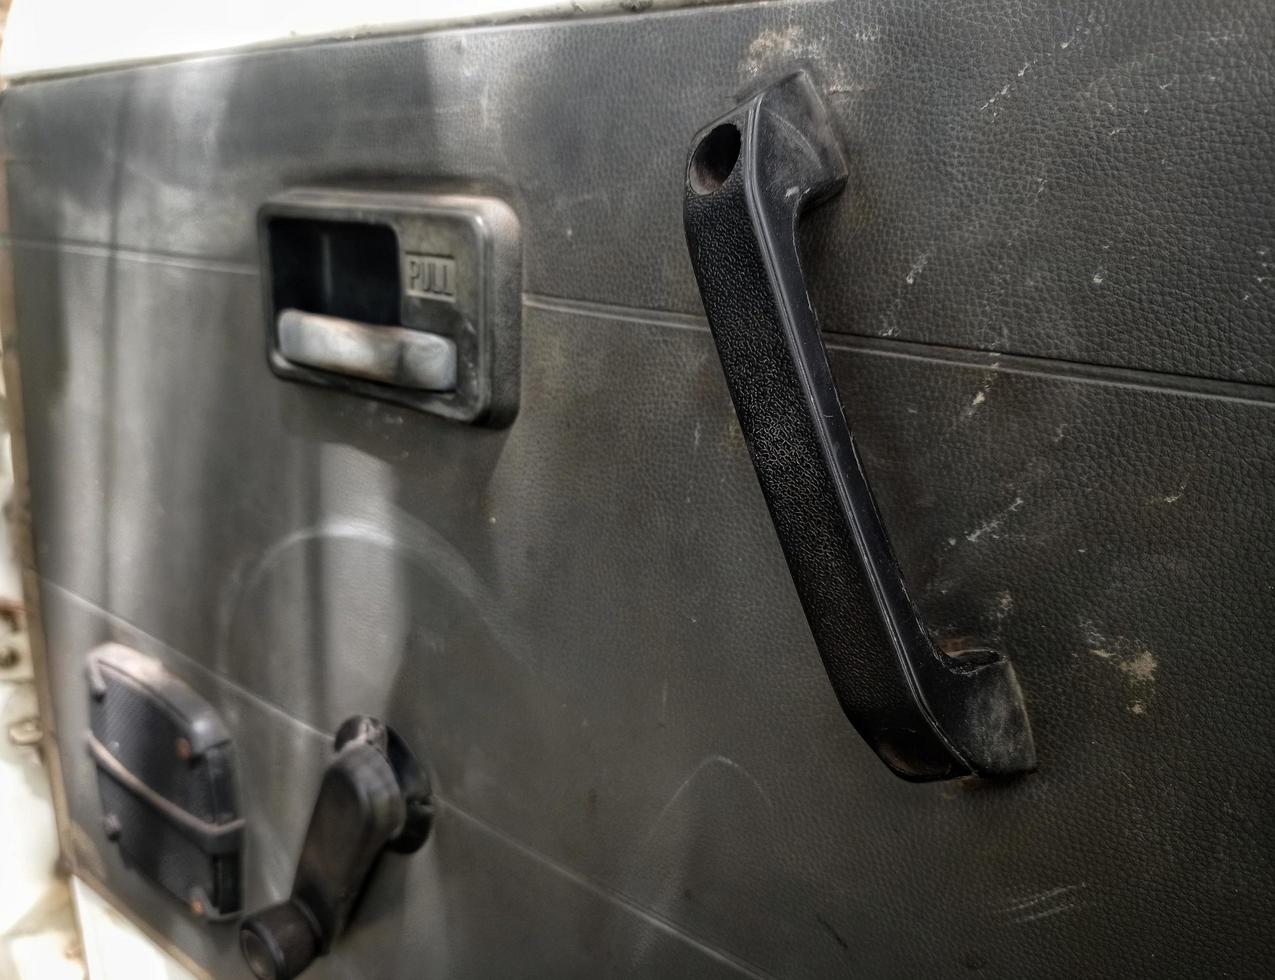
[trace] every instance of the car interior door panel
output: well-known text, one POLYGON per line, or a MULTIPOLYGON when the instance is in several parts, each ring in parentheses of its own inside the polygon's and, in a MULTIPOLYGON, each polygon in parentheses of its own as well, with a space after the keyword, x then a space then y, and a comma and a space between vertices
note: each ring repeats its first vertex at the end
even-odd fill
POLYGON ((1275 754, 1275 424, 1275 6, 1259 0, 1128 2, 782 0, 547 14, 287 43, 13 79, 0 97, 5 193, 3 339, 30 550, 23 556, 40 645, 64 861, 191 967, 215 977, 1005 977, 1263 977, 1275 952, 1275 787, 1264 767, 1275 754), (146 736, 106 736, 92 661, 154 694, 146 736), (199 795, 208 746, 225 748, 234 797, 199 795), (111 807, 150 815, 154 837, 104 819, 111 807))

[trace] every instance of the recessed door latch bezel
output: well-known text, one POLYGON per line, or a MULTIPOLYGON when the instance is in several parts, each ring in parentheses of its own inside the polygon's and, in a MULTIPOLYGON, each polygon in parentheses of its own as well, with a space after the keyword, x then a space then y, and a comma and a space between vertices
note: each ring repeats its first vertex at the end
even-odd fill
POLYGON ((473 195, 303 188, 288 191, 263 204, 258 216, 270 366, 278 376, 403 405, 458 421, 497 427, 508 425, 517 413, 520 385, 522 253, 519 219, 509 205, 496 198, 473 195), (436 349, 455 365, 445 379, 433 369, 424 375, 389 361, 418 358, 421 348, 436 349), (360 249, 359 240, 388 242, 393 246, 360 249), (366 315, 351 314, 341 303, 361 308, 366 315))

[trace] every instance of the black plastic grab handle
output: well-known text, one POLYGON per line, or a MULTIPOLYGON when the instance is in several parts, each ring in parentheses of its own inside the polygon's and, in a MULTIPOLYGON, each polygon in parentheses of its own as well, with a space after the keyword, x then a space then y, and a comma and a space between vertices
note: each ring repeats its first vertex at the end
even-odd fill
POLYGON ((909 780, 936 780, 970 775, 1001 776, 1033 770, 1036 752, 1014 667, 1002 656, 986 651, 951 658, 936 648, 909 596, 872 497, 833 380, 800 263, 796 235, 797 220, 806 208, 839 192, 846 180, 847 166, 824 107, 807 75, 798 72, 757 94, 702 131, 693 142, 686 175, 684 220, 691 260, 740 425, 809 624, 838 699, 855 728, 893 771, 909 780))

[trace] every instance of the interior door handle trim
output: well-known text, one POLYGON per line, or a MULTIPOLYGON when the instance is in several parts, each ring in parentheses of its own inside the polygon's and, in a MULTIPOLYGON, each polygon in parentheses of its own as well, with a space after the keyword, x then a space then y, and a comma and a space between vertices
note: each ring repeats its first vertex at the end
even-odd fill
POLYGON ((427 391, 451 391, 457 387, 457 345, 452 339, 423 331, 394 326, 372 325, 342 318, 287 309, 278 313, 278 351, 290 362, 336 373, 351 375, 402 388, 427 391))
POLYGON ((235 853, 240 849, 245 823, 243 817, 220 823, 208 822, 184 810, 153 789, 131 771, 104 745, 90 733, 87 737, 87 748, 96 765, 127 790, 164 815, 189 835, 195 838, 207 854, 235 853))
POLYGON ((429 837, 434 819, 430 778, 398 734, 385 723, 368 716, 353 716, 340 725, 334 742, 335 754, 324 772, 288 899, 246 915, 240 923, 240 949, 252 973, 261 980, 291 980, 305 971, 316 958, 327 955, 353 918, 368 880, 385 850, 407 855, 420 849, 429 837))
POLYGON ((1022 694, 1012 665, 1003 655, 987 651, 952 658, 936 648, 907 589, 876 506, 834 383, 799 257, 796 229, 803 211, 841 191, 849 169, 824 106, 808 76, 800 71, 762 90, 701 131, 692 142, 685 180, 684 224, 692 264, 740 425, 816 644, 843 711, 880 758, 898 775, 916 782, 973 775, 1003 776, 1035 769, 1035 749, 1022 694))

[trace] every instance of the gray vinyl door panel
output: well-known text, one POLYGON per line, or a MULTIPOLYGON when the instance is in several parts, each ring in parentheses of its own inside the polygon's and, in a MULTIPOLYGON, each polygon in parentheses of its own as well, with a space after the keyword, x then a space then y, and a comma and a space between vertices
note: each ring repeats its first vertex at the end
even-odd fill
POLYGON ((1270 959, 1275 870, 1264 824, 1274 809, 1269 626, 1275 618, 1275 401, 1270 304, 1271 13, 1259 2, 1196 5, 870 4, 816 1, 454 31, 264 51, 25 83, 4 93, 3 124, 36 552, 76 863, 217 976, 240 976, 233 927, 201 925, 123 866, 102 833, 91 762, 78 745, 87 710, 83 655, 109 637, 159 657, 222 710, 240 742, 249 828, 245 906, 284 895, 333 729, 349 713, 379 714, 428 757, 442 806, 433 841, 415 858, 386 862, 349 937, 313 976, 575 977, 1259 976, 1270 959), (889 775, 845 721, 824 675, 753 474, 696 294, 679 222, 687 140, 749 84, 794 64, 812 69, 851 149, 852 187, 806 228, 807 255, 835 375, 910 590, 943 643, 989 638, 1010 652, 1022 680, 1040 754, 1040 772, 1011 784, 908 785, 889 775), (495 188, 519 209, 525 244, 522 408, 508 430, 479 429, 273 376, 267 365, 254 216, 266 196, 301 183, 376 183, 495 188))

